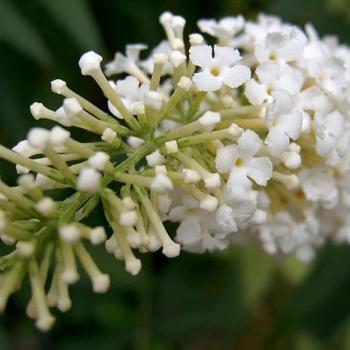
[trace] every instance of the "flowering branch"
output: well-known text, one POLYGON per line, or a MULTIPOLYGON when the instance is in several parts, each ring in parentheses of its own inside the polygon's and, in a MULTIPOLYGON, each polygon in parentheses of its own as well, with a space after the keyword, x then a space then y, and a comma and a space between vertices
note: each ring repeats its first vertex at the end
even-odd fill
POLYGON ((79 59, 81 73, 93 78, 106 98, 109 112, 105 112, 71 89, 59 78, 51 83, 52 91, 64 97, 62 106, 54 111, 37 102, 30 107, 34 119, 46 119, 59 123, 50 130, 35 128, 11 150, 0 145, 0 157, 16 165, 19 185, 11 187, 0 181, 0 238, 4 244, 14 246, 12 252, 1 257, 0 311, 4 310, 10 295, 19 289, 25 277, 29 278, 32 296, 27 306, 27 313, 41 330, 48 330, 55 321, 49 308, 56 307, 63 313, 70 308, 69 286, 79 281, 78 264, 90 277, 94 293, 105 293, 110 285, 109 276, 100 271, 86 247, 88 240, 91 245, 105 244, 106 250, 124 263, 126 271, 136 276, 142 267, 138 254, 160 250, 169 258, 178 256, 181 249, 198 253, 223 249, 234 243, 255 242, 269 254, 282 255, 294 253, 302 260, 310 260, 316 248, 328 238, 338 241, 349 241, 348 188, 349 158, 346 152, 350 143, 349 122, 349 66, 346 59, 349 49, 319 38, 311 25, 304 32, 273 17, 259 16, 258 22, 245 22, 242 17, 229 17, 220 21, 202 20, 198 23, 201 31, 217 38, 218 44, 211 48, 200 33, 189 35, 190 48, 187 52, 183 35, 185 19, 167 12, 159 18, 167 37, 145 60, 140 59, 141 44, 127 45, 126 54, 117 53, 113 61, 106 65, 106 75, 126 73, 126 77, 115 82, 107 79, 101 68, 102 57, 90 50, 79 59), (89 227, 86 220, 101 201, 108 227, 89 227), (66 127, 81 129, 91 141, 87 142, 74 139, 66 127), (63 200, 53 200, 49 192, 68 189, 72 193, 63 200), (165 230, 164 222, 170 220, 178 224, 174 238, 165 230))

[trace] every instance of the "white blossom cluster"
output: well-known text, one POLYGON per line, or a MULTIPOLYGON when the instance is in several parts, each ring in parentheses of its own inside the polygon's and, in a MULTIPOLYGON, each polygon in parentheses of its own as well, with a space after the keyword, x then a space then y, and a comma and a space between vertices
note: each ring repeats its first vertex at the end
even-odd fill
POLYGON ((239 16, 197 21, 200 32, 184 37, 185 18, 166 12, 159 17, 167 38, 149 52, 144 44, 127 45, 124 53, 118 52, 110 63, 102 64, 102 57, 91 51, 81 55, 79 65, 82 75, 90 76, 97 84, 106 98, 105 109, 101 109, 68 87, 65 81, 58 79, 51 82, 51 91, 64 97, 62 106, 54 111, 37 102, 32 104, 31 113, 35 119, 49 119, 57 124, 50 129, 34 128, 11 150, 0 145, 0 157, 15 164, 18 174, 18 186, 11 187, 0 181, 0 238, 7 245, 14 246, 11 252, 1 258, 0 310, 4 309, 10 295, 20 287, 25 275, 29 276, 33 294, 26 311, 41 330, 48 330, 54 321, 49 308, 54 307, 66 312, 71 306, 68 287, 79 279, 78 262, 91 278, 93 290, 98 293, 106 292, 110 283, 108 275, 101 272, 85 246, 85 240, 93 245, 104 243, 107 251, 125 263, 125 269, 135 276, 141 269, 140 253, 161 251, 166 257, 177 257, 181 249, 198 253, 225 249, 231 244, 257 244, 269 254, 280 256, 292 254, 303 260, 311 260, 316 249, 330 239, 336 242, 350 242, 350 152, 350 49, 332 37, 320 38, 311 24, 303 30, 275 17, 260 15, 254 23, 239 16), (105 213, 106 227, 89 227, 85 220, 101 201, 105 213), (163 225, 167 220, 177 223, 176 235, 172 238, 163 225), (81 129, 85 141, 76 140, 66 128, 81 129), (52 194, 61 192, 67 196, 64 200, 54 200, 52 194))

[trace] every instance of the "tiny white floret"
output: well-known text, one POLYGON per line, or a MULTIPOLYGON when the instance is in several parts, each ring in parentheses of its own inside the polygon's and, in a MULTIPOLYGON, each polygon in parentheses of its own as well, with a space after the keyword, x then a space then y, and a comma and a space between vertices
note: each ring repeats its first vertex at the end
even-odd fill
POLYGON ((208 195, 207 195, 200 200, 200 208, 203 209, 208 212, 213 212, 217 209, 218 205, 218 201, 216 197, 208 195))
POLYGON ((219 112, 206 111, 198 120, 199 124, 204 127, 211 128, 212 128, 221 121, 221 116, 219 112))
POLYGON ((190 78, 184 76, 182 77, 181 77, 177 85, 180 88, 186 91, 188 91, 190 90, 192 86, 192 82, 190 78))
POLYGON ((140 138, 133 136, 129 136, 127 139, 127 144, 136 149, 144 145, 145 141, 141 138, 140 138))
POLYGON ((125 267, 126 271, 130 273, 132 276, 136 275, 140 272, 142 265, 140 260, 135 258, 131 258, 125 261, 125 267))
POLYGON ((179 67, 181 65, 185 62, 186 62, 186 56, 181 52, 177 50, 175 50, 171 52, 170 57, 170 61, 175 68, 179 67))
POLYGON ((196 183, 200 181, 201 179, 201 178, 198 172, 191 169, 183 169, 182 171, 184 175, 185 182, 188 183, 196 183))
POLYGON ((92 156, 88 159, 88 164, 93 168, 97 170, 103 171, 106 167, 109 162, 110 158, 109 155, 104 152, 100 151, 98 151, 92 156))
POLYGON ((98 245, 104 242, 105 242, 107 237, 106 232, 103 226, 99 226, 90 230, 89 237, 90 242, 94 245, 98 245))
POLYGON ((43 128, 35 127, 30 130, 27 136, 27 139, 30 145, 31 146, 36 149, 40 150, 44 150, 47 146, 49 142, 50 138, 50 132, 47 130, 43 128))
POLYGON ((136 211, 132 210, 130 211, 126 211, 121 213, 119 219, 119 223, 124 226, 133 226, 136 224, 137 220, 137 215, 136 211))
POLYGON ((67 86, 66 82, 60 79, 56 79, 52 81, 51 82, 51 88, 52 92, 56 93, 57 94, 61 95, 66 91, 67 87, 67 86))
POLYGON ((101 139, 106 142, 111 144, 112 143, 114 142, 117 136, 116 132, 114 131, 110 128, 106 128, 103 132, 101 139))
POLYGON ((212 190, 220 187, 221 183, 221 179, 219 174, 218 173, 214 173, 205 177, 204 180, 205 187, 210 190, 212 190))
POLYGON ((77 226, 73 224, 68 224, 59 228, 58 232, 60 237, 63 241, 67 243, 72 244, 76 243, 80 238, 81 236, 81 232, 77 226))
POLYGON ((80 191, 92 192, 96 192, 99 188, 100 187, 101 173, 99 172, 95 169, 90 167, 87 167, 82 169, 77 180, 77 189, 80 191))
POLYGON ((179 149, 178 150, 178 145, 176 140, 173 140, 165 142, 165 146, 167 153, 171 154, 173 153, 177 153, 179 149))
POLYGON ((79 115, 83 110, 78 100, 74 97, 64 98, 63 106, 64 110, 69 117, 74 117, 79 115))
POLYGON ((108 274, 102 274, 102 273, 97 275, 92 278, 93 291, 96 293, 104 293, 109 289, 110 285, 110 278, 108 274))
POLYGON ((93 51, 89 51, 89 52, 84 53, 81 57, 79 61, 79 66, 81 70, 82 75, 92 75, 101 69, 100 66, 101 63, 103 58, 99 55, 93 51))
POLYGON ((48 197, 44 197, 36 204, 36 208, 40 214, 41 214, 46 217, 50 217, 56 214, 57 209, 57 205, 55 201, 52 198, 48 197))
POLYGON ((50 133, 50 141, 52 145, 57 146, 62 146, 70 137, 70 132, 59 126, 54 126, 56 127, 53 127, 50 133))
POLYGON ((33 243, 29 241, 18 241, 16 245, 17 251, 21 257, 28 258, 34 255, 35 247, 33 243))
POLYGON ((165 159, 162 154, 161 154, 159 150, 157 150, 152 153, 146 156, 146 160, 149 166, 151 167, 155 167, 156 165, 160 165, 164 164, 165 160, 165 159))

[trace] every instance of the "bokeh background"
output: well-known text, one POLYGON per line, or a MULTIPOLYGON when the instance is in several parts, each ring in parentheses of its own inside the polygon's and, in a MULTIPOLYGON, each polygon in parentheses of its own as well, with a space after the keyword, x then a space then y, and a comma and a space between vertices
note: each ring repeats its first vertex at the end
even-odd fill
MULTIPOLYGON (((252 247, 234 247, 220 254, 191 255, 184 253, 177 259, 167 260, 160 255, 144 256, 144 268, 138 277, 130 277, 124 270, 122 264, 98 249, 93 252, 101 266, 112 275, 112 289, 105 295, 93 295, 88 279, 83 278, 72 290, 73 309, 66 314, 57 314, 57 323, 54 330, 45 335, 36 331, 32 322, 25 317, 24 308, 29 296, 25 290, 11 299, 7 312, 0 318, 0 350, 47 350, 134 349, 138 350, 197 349, 295 349, 299 350, 350 349, 350 248, 327 245, 311 264, 303 264, 291 259, 280 260, 269 257, 252 247)), ((163 34, 157 18, 165 9, 182 15, 188 20, 187 31, 196 31, 196 20, 203 17, 218 17, 241 14, 253 19, 259 12, 275 14, 287 21, 301 25, 312 22, 321 34, 336 34, 343 43, 350 43, 350 0, 340 0, 130 0, 0 0, 0 143, 13 146, 33 124, 28 107, 33 101, 39 100, 54 108, 59 106, 60 99, 50 92, 49 81, 55 78, 66 79, 75 90, 99 104, 101 97, 94 83, 80 75, 77 62, 82 52, 92 49, 102 53, 106 61, 111 59, 115 51, 123 51, 125 44, 140 42, 152 46, 158 43, 163 34)), ((15 182, 14 169, 0 162, 1 176, 11 183, 15 182)))

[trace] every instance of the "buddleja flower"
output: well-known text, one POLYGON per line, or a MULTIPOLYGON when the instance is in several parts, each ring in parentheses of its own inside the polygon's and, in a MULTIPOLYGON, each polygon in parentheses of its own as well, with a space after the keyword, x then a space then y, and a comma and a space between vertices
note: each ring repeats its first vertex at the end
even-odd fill
POLYGON ((110 278, 98 268, 86 245, 105 244, 106 251, 124 263, 126 272, 136 276, 142 268, 142 254, 159 251, 168 258, 175 258, 183 250, 198 253, 225 249, 232 244, 247 243, 259 244, 267 254, 281 256, 293 254, 301 260, 311 260, 318 248, 328 240, 350 243, 350 137, 349 100, 350 84, 349 63, 350 49, 334 40, 321 39, 310 25, 303 31, 274 17, 259 14, 257 21, 245 21, 242 16, 225 18, 218 21, 208 19, 197 22, 201 31, 218 39, 215 46, 206 45, 204 36, 197 32, 184 37, 185 18, 166 12, 159 17, 167 38, 150 51, 149 57, 140 60, 140 52, 148 48, 143 44, 127 45, 125 54, 117 52, 113 61, 104 65, 102 56, 92 51, 83 54, 79 61, 81 73, 95 81, 105 98, 105 105, 99 108, 70 88, 65 81, 58 79, 51 82, 52 91, 63 96, 62 106, 53 111, 37 101, 30 108, 34 119, 47 119, 58 124, 49 129, 35 127, 11 150, 0 145, 0 157, 15 164, 19 176, 16 186, 9 186, 0 180, 0 239, 12 251, 0 258, 0 311, 4 310, 9 298, 28 276, 32 293, 26 312, 41 330, 47 330, 55 323, 50 309, 55 307, 63 313, 72 307, 68 288, 79 280, 79 265, 90 277, 94 293, 105 293, 110 285, 110 278), (87 218, 101 202, 107 226, 91 227, 87 218), (164 223, 169 220, 177 224, 176 234, 168 233, 164 223), (79 128, 84 137, 76 140, 67 128, 79 128), (53 189, 61 195, 51 199, 53 189))
POLYGON ((212 55, 212 47, 205 45, 199 45, 190 48, 190 58, 193 63, 201 68, 201 71, 194 74, 193 81, 198 89, 199 91, 217 91, 224 85, 232 88, 236 88, 240 86, 250 78, 250 69, 243 65, 237 63, 241 58, 239 51, 228 47, 214 46, 214 58, 212 55))

